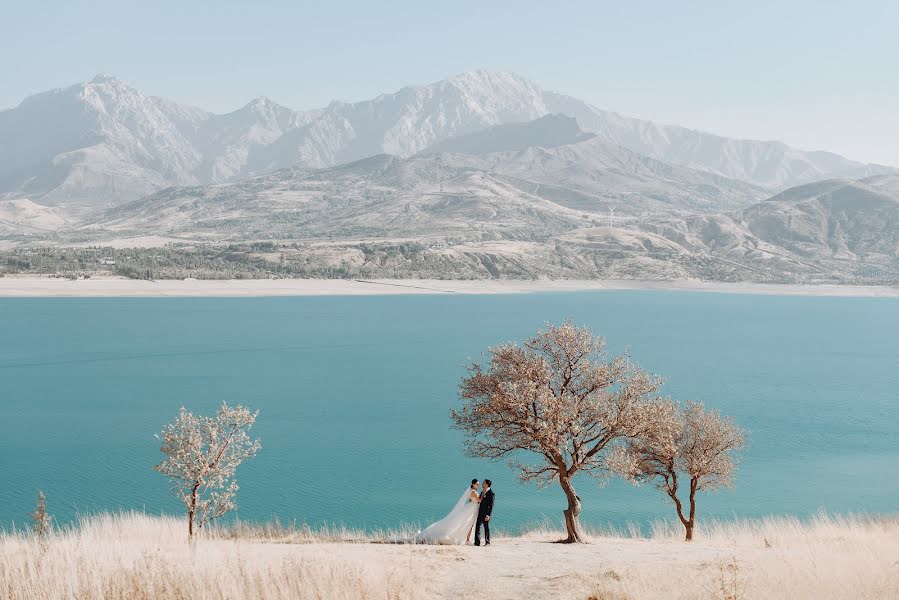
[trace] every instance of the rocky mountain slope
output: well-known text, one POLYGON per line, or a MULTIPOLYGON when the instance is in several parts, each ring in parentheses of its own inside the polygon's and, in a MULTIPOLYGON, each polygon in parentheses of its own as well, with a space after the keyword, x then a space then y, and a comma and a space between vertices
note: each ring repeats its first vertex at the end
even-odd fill
POLYGON ((57 231, 69 225, 65 218, 58 214, 57 209, 36 204, 26 199, 0 201, 0 235, 44 234, 57 231))
POLYGON ((283 239, 387 237, 430 237, 438 235, 486 239, 538 239, 608 218, 608 210, 618 210, 617 219, 691 214, 697 211, 719 211, 729 206, 745 207, 766 196, 764 189, 705 172, 671 165, 643 157, 580 130, 573 118, 551 116, 525 123, 501 125, 444 142, 408 159, 384 154, 327 169, 286 169, 228 184, 171 188, 116 208, 90 225, 91 229, 153 233, 158 235, 211 236, 217 239, 283 239), (461 149, 484 154, 431 153, 434 148, 461 149))
POLYGON ((603 212, 613 209, 620 216, 656 217, 687 212, 712 212, 745 207, 770 196, 766 189, 704 171, 674 165, 637 154, 594 135, 581 132, 573 118, 553 115, 527 123, 500 126, 438 144, 424 151, 420 156, 431 156, 444 163, 492 172, 521 187, 566 207, 589 212, 603 212), (564 138, 558 135, 547 135, 546 123, 551 120, 565 134, 564 138), (442 153, 430 154, 435 150, 456 148, 467 154, 442 153))
POLYGON ((830 153, 799 151, 779 143, 735 140, 682 128, 628 118, 596 108, 580 100, 544 90, 528 80, 512 74, 477 71, 424 86, 412 86, 356 104, 335 102, 324 108, 297 112, 261 98, 232 113, 219 115, 146 95, 116 78, 101 75, 91 81, 29 97, 17 107, 0 112, 0 198, 27 198, 39 204, 59 206, 69 211, 86 207, 101 208, 132 200, 169 186, 221 183, 293 166, 325 168, 384 153, 406 158, 446 140, 480 132, 492 126, 530 121, 553 113, 575 117, 581 128, 602 140, 656 160, 774 189, 828 177, 856 177, 893 171, 884 167, 857 163, 830 153))
MULTIPOLYGON (((196 181, 194 171, 202 163, 202 156, 196 147, 184 136, 168 114, 168 104, 155 101, 113 78, 99 76, 91 82, 32 96, 13 109, 0 112, 0 191, 6 195, 24 197, 46 205, 72 203, 109 204, 150 193, 175 181, 185 183, 196 181)), ((193 117, 204 113, 180 109, 183 114, 193 117)))
POLYGON ((672 242, 690 252, 706 254, 773 269, 825 274, 842 270, 899 272, 899 177, 887 175, 856 180, 828 180, 791 188, 767 200, 742 210, 724 214, 665 220, 642 225, 643 229, 672 242))
POLYGON ((674 164, 704 170, 730 178, 738 179, 774 190, 778 190, 808 182, 834 177, 859 178, 880 174, 897 172, 894 167, 856 162, 830 152, 800 150, 777 141, 765 141, 730 138, 674 125, 666 125, 628 117, 588 105, 579 100, 547 91, 543 96, 550 111, 575 117, 582 128, 608 141, 625 147, 636 153, 674 164))
POLYGON ((236 240, 271 239, 303 239, 426 238, 453 236, 492 236, 508 239, 558 233, 578 226, 582 219, 581 213, 520 189, 489 172, 449 165, 430 158, 400 158, 383 154, 349 164, 323 169, 285 169, 230 184, 171 188, 114 209, 88 228, 119 235, 149 232, 160 235, 178 235, 190 239, 236 240))
POLYGON ((551 148, 574 144, 594 138, 595 134, 587 133, 580 128, 576 119, 559 114, 549 114, 531 121, 527 121, 497 125, 472 133, 451 138, 437 143, 423 150, 420 154, 425 155, 445 153, 452 154, 482 155, 503 152, 522 151, 532 147, 551 148))

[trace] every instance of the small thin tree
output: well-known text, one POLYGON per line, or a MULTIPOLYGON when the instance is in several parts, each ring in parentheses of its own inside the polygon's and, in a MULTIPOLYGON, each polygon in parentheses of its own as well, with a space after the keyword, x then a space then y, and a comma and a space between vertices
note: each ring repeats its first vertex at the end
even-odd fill
POLYGON ((508 458, 523 481, 535 480, 541 486, 557 480, 566 496, 567 506, 564 512, 568 543, 585 543, 579 519, 581 504, 573 483, 574 476, 583 472, 598 478, 605 474, 603 454, 614 440, 641 434, 647 416, 645 410, 651 404, 650 395, 657 391, 660 381, 630 362, 627 353, 609 359, 605 352, 605 341, 588 330, 566 322, 558 327, 550 324, 522 344, 505 344, 490 349, 490 360, 486 368, 474 362, 460 385, 461 408, 450 413, 455 427, 467 433, 466 449, 472 456, 493 459, 508 458), (527 464, 518 461, 528 455, 536 457, 537 463, 527 464))
POLYGON ((52 524, 52 519, 47 510, 46 497, 43 491, 37 491, 37 497, 36 508, 34 512, 29 515, 32 521, 32 531, 37 537, 42 544, 46 542, 46 539, 51 530, 52 524))
POLYGON ((182 407, 176 419, 164 428, 157 438, 162 440, 161 451, 168 456, 153 469, 171 478, 172 492, 186 505, 188 513, 188 535, 192 541, 196 530, 236 507, 235 498, 238 486, 234 478, 237 467, 245 460, 255 456, 261 446, 259 440, 252 440, 248 433, 254 424, 258 413, 239 405, 233 408, 223 402, 214 417, 196 416, 182 407))
POLYGON ((660 402, 651 426, 641 436, 615 448, 609 459, 609 466, 615 472, 635 483, 655 481, 658 489, 668 495, 674 503, 678 518, 684 527, 686 541, 692 541, 696 522, 696 493, 732 485, 734 462, 732 454, 744 445, 745 434, 730 417, 723 418, 717 410, 707 410, 702 403, 689 402, 683 408, 669 399, 660 402), (682 478, 689 482, 686 515, 680 495, 682 478))

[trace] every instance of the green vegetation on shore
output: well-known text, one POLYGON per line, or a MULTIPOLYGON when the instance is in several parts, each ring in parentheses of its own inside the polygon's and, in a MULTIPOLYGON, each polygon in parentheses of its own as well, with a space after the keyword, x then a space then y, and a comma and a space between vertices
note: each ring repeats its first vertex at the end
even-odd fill
POLYGON ((525 243, 512 251, 502 241, 477 245, 413 241, 356 243, 260 242, 233 244, 171 244, 156 248, 70 247, 19 247, 0 251, 0 275, 37 275, 75 279, 96 276, 117 276, 146 280, 183 279, 189 278, 214 280, 287 278, 346 279, 360 278, 473 280, 488 279, 528 280, 541 278, 578 280, 619 279, 672 280, 689 279, 706 281, 802 284, 889 285, 899 283, 899 275, 880 268, 870 267, 846 271, 836 269, 830 273, 786 272, 708 256, 677 254, 662 248, 650 251, 631 252, 558 242, 553 245, 525 243))

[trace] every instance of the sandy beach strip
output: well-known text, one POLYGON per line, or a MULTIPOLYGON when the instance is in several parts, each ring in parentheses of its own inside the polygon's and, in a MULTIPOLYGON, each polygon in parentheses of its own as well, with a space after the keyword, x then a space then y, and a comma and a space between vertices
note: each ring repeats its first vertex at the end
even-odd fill
POLYGON ((414 280, 269 279, 247 280, 169 280, 149 281, 120 278, 95 278, 74 281, 58 278, 0 276, 0 297, 240 297, 430 294, 502 294, 548 292, 632 290, 678 291, 778 295, 864 297, 899 297, 899 287, 873 286, 792 285, 687 281, 595 280, 414 280))

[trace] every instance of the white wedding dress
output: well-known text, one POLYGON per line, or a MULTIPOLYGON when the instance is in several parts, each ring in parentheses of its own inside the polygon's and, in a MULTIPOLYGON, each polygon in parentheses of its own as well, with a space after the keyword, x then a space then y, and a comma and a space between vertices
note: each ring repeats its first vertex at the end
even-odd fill
POLYGON ((464 545, 469 532, 475 523, 478 511, 478 503, 471 499, 472 489, 468 488, 447 516, 415 534, 414 543, 433 544, 464 545))

